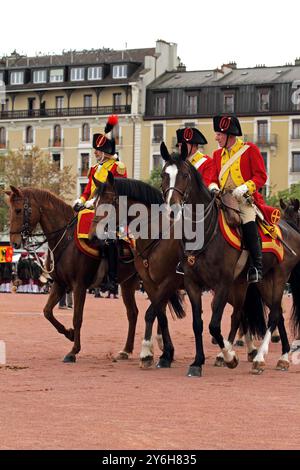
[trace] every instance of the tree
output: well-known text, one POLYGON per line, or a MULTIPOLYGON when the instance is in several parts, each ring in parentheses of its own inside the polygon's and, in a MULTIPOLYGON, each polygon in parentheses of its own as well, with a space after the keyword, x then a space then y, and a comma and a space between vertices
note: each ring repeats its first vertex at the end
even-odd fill
MULTIPOLYGON (((50 156, 41 151, 38 147, 33 147, 30 151, 22 148, 17 151, 10 151, 7 155, 0 157, 0 180, 2 187, 9 188, 10 184, 17 187, 35 187, 41 189, 47 189, 64 199, 68 200, 70 193, 76 186, 76 177, 71 174, 72 166, 65 166, 61 171, 57 163, 50 159, 50 156)), ((7 218, 7 213, 8 209, 6 204, 3 203, 3 196, 0 201, 0 231, 3 230, 3 226, 7 218)))
POLYGON ((161 181, 162 183, 161 175, 162 167, 160 164, 158 167, 153 169, 151 172, 149 180, 147 180, 147 183, 156 188, 160 190, 161 190, 161 181))
POLYGON ((268 205, 275 207, 279 207, 280 205, 280 199, 282 199, 286 201, 291 198, 295 198, 300 199, 300 183, 296 183, 298 184, 292 184, 290 188, 283 190, 279 191, 276 193, 273 192, 272 189, 268 197, 265 198, 268 205))

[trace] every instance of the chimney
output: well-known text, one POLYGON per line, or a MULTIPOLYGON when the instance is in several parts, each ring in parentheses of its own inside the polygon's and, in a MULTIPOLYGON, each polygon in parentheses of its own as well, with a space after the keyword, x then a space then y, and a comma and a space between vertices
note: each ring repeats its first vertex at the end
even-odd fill
POLYGON ((299 66, 300 64, 300 57, 299 57, 295 59, 295 66, 299 66))
POLYGON ((186 65, 184 65, 181 61, 177 67, 177 72, 186 72, 186 65))

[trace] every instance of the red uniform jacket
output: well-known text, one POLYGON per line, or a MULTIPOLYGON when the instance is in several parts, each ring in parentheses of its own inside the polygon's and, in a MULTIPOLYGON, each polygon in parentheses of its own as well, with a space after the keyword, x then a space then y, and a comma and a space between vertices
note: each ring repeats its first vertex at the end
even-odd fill
POLYGON ((204 183, 207 187, 209 184, 215 176, 216 174, 215 164, 212 158, 199 152, 196 152, 191 159, 190 162, 197 170, 201 175, 204 183))

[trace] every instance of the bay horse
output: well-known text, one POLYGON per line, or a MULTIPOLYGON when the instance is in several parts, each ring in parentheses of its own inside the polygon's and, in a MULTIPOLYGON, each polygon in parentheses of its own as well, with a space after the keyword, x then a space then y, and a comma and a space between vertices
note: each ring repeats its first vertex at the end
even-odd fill
POLYGON ((140 357, 140 367, 145 369, 150 367, 153 363, 152 329, 155 316, 157 317, 163 340, 163 352, 157 364, 158 368, 169 368, 174 358, 174 349, 169 332, 166 314, 166 305, 169 301, 176 316, 180 319, 185 315, 181 303, 181 296, 175 291, 183 287, 183 276, 176 274, 176 268, 182 248, 180 239, 169 238, 161 240, 161 220, 155 220, 150 208, 155 204, 159 206, 164 202, 161 192, 153 187, 143 182, 132 179, 116 178, 109 172, 106 183, 101 183, 94 178, 94 182, 97 187, 95 194, 95 215, 89 234, 91 239, 98 235, 103 236, 105 227, 104 214, 98 216, 100 207, 109 205, 116 209, 116 231, 120 226, 119 211, 119 196, 127 196, 126 224, 130 224, 134 218, 131 209, 136 203, 142 204, 145 209, 145 217, 140 223, 148 227, 144 238, 140 237, 135 239, 134 260, 135 268, 143 282, 144 288, 151 302, 145 316, 146 327, 140 357), (151 227, 154 223, 159 225, 159 238, 151 238, 151 227))
MULTIPOLYGON (((9 197, 10 217, 10 240, 13 248, 20 248, 22 244, 27 243, 36 227, 39 223, 48 242, 49 250, 54 259, 54 271, 51 275, 53 282, 48 300, 44 309, 44 315, 57 330, 61 334, 74 343, 72 349, 64 358, 64 362, 76 362, 76 356, 81 349, 80 336, 86 292, 93 282, 99 268, 100 274, 105 275, 107 268, 106 260, 95 259, 85 254, 77 248, 74 238, 74 232, 77 218, 72 207, 47 190, 32 188, 18 188, 11 186, 11 191, 5 191, 9 197), (67 330, 64 325, 56 319, 53 313, 53 309, 67 289, 72 290, 74 294, 73 328, 67 330)), ((133 350, 134 340, 138 311, 135 299, 135 292, 137 285, 136 272, 133 263, 125 265, 119 262, 119 267, 122 295, 126 310, 129 324, 127 338, 124 350, 119 353, 118 358, 125 359, 133 350)))
MULTIPOLYGON (((205 360, 202 341, 203 325, 200 299, 201 291, 204 286, 211 288, 215 292, 212 304, 212 315, 209 327, 210 332, 217 342, 223 354, 225 363, 228 367, 233 368, 238 365, 238 359, 231 343, 225 340, 221 333, 221 321, 225 306, 229 301, 237 309, 242 311, 248 288, 246 277, 247 267, 235 278, 235 272, 240 255, 239 251, 227 243, 222 234, 218 223, 219 209, 215 199, 204 185, 201 176, 187 160, 187 147, 182 145, 181 154, 176 158, 171 157, 166 146, 162 142, 161 147, 161 155, 165 162, 162 172, 162 188, 165 200, 172 206, 177 205, 182 208, 187 204, 191 204, 193 223, 204 223, 204 241, 203 246, 196 250, 189 252, 185 251, 184 262, 185 286, 192 305, 194 334, 196 342, 196 356, 188 371, 188 376, 201 376, 203 364, 205 360), (198 204, 204 205, 204 215, 202 220, 197 220, 195 210, 198 204)), ((300 276, 297 276, 297 267, 300 261, 300 235, 284 221, 280 222, 283 239, 295 253, 284 247, 284 259, 280 264, 272 253, 263 253, 264 279, 256 286, 263 300, 270 310, 266 334, 253 361, 252 374, 261 374, 265 367, 265 356, 267 355, 272 333, 278 325, 282 346, 282 355, 277 365, 279 370, 287 370, 289 366, 289 360, 288 355, 290 348, 284 324, 281 303, 285 285, 291 273, 296 274, 299 287, 300 276)), ((297 317, 295 321, 299 323, 300 309, 296 313, 297 317)), ((299 301, 298 297, 294 299, 295 303, 299 301)))

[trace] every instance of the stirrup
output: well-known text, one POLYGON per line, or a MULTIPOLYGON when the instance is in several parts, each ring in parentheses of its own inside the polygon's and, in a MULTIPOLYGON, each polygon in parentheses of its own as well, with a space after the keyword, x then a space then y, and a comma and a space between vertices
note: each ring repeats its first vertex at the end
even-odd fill
POLYGON ((259 271, 255 266, 251 266, 248 271, 247 276, 247 282, 250 283, 257 283, 261 281, 262 279, 262 275, 259 271))
POLYGON ((176 267, 176 273, 182 275, 184 275, 184 272, 180 262, 179 262, 176 267))

